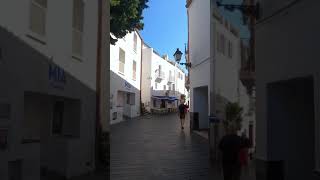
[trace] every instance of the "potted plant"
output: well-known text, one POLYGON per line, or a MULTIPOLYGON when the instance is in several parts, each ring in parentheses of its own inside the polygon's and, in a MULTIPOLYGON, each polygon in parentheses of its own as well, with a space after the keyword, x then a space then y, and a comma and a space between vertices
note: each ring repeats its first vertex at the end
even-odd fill
POLYGON ((239 130, 241 129, 241 125, 243 118, 242 120, 243 109, 237 102, 231 103, 233 102, 228 102, 225 108, 225 112, 226 118, 224 122, 224 125, 225 129, 228 129, 231 124, 235 125, 238 131, 239 130))

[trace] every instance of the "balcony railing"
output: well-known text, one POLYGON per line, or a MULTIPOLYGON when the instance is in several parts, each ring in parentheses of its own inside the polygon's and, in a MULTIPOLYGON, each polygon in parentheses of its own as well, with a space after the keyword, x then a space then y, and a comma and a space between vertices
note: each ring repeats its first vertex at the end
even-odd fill
POLYGON ((157 69, 155 75, 155 79, 158 83, 159 82, 165 79, 165 73, 162 71, 158 69, 158 71, 157 69))
POLYGON ((170 84, 174 82, 174 76, 169 76, 168 79, 168 83, 170 83, 170 84))
POLYGON ((252 90, 255 85, 255 74, 254 63, 247 61, 247 63, 243 63, 241 68, 240 71, 240 79, 242 83, 246 88, 249 94, 253 93, 252 92, 252 90))
POLYGON ((175 96, 179 97, 177 96, 179 92, 178 92, 171 90, 152 90, 152 95, 155 96, 175 96))

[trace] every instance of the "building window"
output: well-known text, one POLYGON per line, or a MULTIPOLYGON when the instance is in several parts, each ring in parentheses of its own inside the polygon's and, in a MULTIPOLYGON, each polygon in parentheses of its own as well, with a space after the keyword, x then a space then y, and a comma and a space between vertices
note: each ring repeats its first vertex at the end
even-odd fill
POLYGON ((127 104, 130 104, 130 93, 127 93, 127 104))
POLYGON ((73 0, 73 15, 72 42, 72 53, 77 56, 82 56, 83 54, 83 34, 84 16, 84 4, 83 0, 73 0))
POLYGON ((135 94, 133 93, 127 93, 127 96, 126 100, 128 105, 135 105, 135 94))
POLYGON ((3 50, 0 46, 0 64, 3 60, 3 50))
POLYGON ((62 101, 58 101, 56 103, 55 101, 53 112, 52 131, 52 134, 62 134, 63 124, 64 108, 64 102, 62 101))
POLYGON ((220 37, 218 31, 216 34, 217 43, 216 44, 218 53, 219 52, 221 52, 221 48, 220 45, 221 47, 220 42, 220 37))
POLYGON ((166 90, 166 85, 164 85, 163 88, 163 90, 166 90))
POLYGON ((229 58, 232 58, 233 54, 233 46, 231 41, 228 41, 228 54, 229 58))
POLYGON ((10 104, 0 103, 0 119, 4 120, 3 119, 9 120, 10 118, 11 110, 11 108, 10 104))
POLYGON ((223 34, 220 35, 221 41, 220 39, 221 46, 220 44, 221 52, 224 56, 226 54, 225 49, 226 44, 225 43, 225 38, 223 34))
POLYGON ((172 90, 175 91, 175 84, 172 84, 172 90))
POLYGON ((116 120, 117 118, 117 112, 113 112, 112 117, 113 115, 113 120, 116 120))
MULTIPOLYGON (((10 104, 2 103, 0 103, 0 120, 3 121, 9 122, 10 118, 11 111, 11 107, 10 104)), ((2 127, 0 127, 0 151, 3 150, 7 149, 8 141, 8 127, 4 126, 2 127)))
POLYGON ((119 72, 123 74, 124 74, 125 66, 125 51, 124 50, 120 48, 119 51, 119 72))
POLYGON ((135 105, 135 95, 136 94, 132 93, 130 95, 130 105, 135 105))
POLYGON ((158 84, 159 83, 155 83, 155 89, 159 88, 158 87, 157 88, 158 84))
POLYGON ((155 98, 153 101, 153 107, 157 107, 157 104, 155 98))
POLYGON ((116 101, 117 103, 117 107, 123 107, 125 103, 124 98, 125 100, 124 92, 120 91, 118 91, 117 94, 117 101, 116 101))
POLYGON ((47 7, 47 0, 31 0, 30 17, 30 30, 40 36, 43 37, 46 35, 46 25, 47 7))
POLYGON ((133 78, 132 76, 133 80, 136 80, 136 63, 137 65, 136 61, 133 61, 133 78))
POLYGON ((183 79, 182 73, 179 72, 179 79, 183 80, 181 79, 183 79))
POLYGON ((135 32, 134 35, 134 51, 137 52, 137 36, 135 32))
POLYGON ((7 149, 8 143, 8 131, 9 131, 7 127, 3 127, 5 128, 0 128, 0 150, 2 151, 7 149))

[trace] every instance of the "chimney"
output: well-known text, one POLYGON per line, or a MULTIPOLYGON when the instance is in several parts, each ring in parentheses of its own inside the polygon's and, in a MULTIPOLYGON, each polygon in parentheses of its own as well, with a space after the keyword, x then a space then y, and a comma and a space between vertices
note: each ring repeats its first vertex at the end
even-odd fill
POLYGON ((169 56, 166 54, 162 56, 163 59, 168 60, 169 60, 169 56))

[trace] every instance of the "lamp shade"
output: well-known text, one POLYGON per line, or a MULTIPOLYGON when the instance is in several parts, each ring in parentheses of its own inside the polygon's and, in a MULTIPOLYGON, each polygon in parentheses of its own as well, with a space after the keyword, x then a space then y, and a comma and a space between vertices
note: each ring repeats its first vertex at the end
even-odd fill
POLYGON ((176 62, 179 62, 181 59, 183 53, 178 49, 180 48, 177 48, 177 49, 173 56, 174 56, 176 62))

